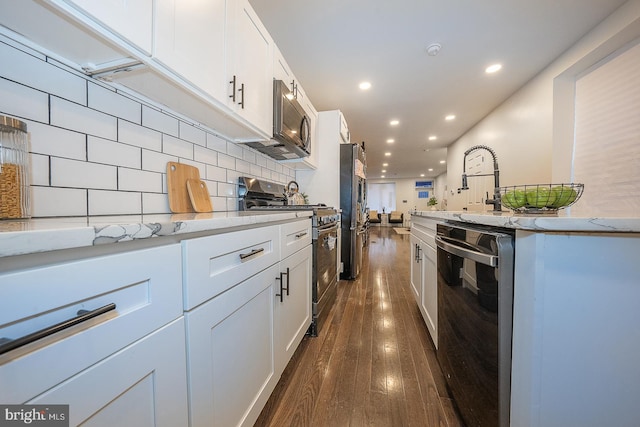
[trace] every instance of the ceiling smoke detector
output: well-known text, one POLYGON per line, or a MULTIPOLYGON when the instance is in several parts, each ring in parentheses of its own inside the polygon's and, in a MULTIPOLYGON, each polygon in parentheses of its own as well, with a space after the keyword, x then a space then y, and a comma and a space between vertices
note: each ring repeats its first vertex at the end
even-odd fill
POLYGON ((429 45, 426 49, 428 55, 431 56, 435 56, 438 54, 442 47, 440 44, 436 43, 429 45))

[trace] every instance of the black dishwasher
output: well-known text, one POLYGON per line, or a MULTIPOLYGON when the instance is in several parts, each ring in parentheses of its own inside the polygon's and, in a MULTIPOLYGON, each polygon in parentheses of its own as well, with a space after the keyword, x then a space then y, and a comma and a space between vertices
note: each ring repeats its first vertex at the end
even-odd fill
POLYGON ((513 294, 514 230, 454 223, 437 225, 438 305, 438 342, 437 357, 451 392, 463 418, 468 427, 509 427, 513 294))

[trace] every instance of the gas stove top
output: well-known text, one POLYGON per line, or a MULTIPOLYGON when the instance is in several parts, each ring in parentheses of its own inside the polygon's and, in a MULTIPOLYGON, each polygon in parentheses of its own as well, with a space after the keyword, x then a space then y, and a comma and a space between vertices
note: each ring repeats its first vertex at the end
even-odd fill
POLYGON ((337 209, 322 204, 306 205, 288 205, 284 185, 270 182, 253 178, 240 177, 238 193, 239 195, 239 210, 246 211, 289 211, 312 210, 314 226, 327 224, 340 221, 340 216, 337 209))

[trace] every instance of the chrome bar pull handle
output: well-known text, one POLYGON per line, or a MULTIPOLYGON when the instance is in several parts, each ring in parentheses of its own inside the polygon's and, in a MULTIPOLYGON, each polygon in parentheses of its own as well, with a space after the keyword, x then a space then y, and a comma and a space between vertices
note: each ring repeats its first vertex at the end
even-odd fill
POLYGON ((239 254, 239 256, 241 260, 245 260, 246 258, 251 257, 255 255, 264 251, 264 248, 258 248, 252 250, 248 253, 239 254))
POLYGON ((0 345, 0 354, 3 354, 41 339, 81 323, 110 311, 115 310, 117 304, 111 303, 90 311, 84 310, 79 310, 76 317, 71 318, 57 324, 45 328, 16 339, 3 339, 4 344, 0 345))
POLYGON ((237 90, 240 92, 241 99, 239 103, 239 104, 243 110, 245 106, 244 88, 244 84, 243 82, 240 86, 240 89, 237 90))
POLYGON ((238 76, 234 75, 232 80, 229 82, 232 86, 232 94, 228 96, 232 99, 233 104, 234 103, 236 102, 236 89, 237 77, 238 76))

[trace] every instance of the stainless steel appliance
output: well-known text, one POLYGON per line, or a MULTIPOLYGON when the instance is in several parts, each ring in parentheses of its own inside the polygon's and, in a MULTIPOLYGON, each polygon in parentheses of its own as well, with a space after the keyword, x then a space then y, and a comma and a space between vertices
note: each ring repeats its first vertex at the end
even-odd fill
POLYGON ((339 250, 338 246, 340 227, 340 215, 335 208, 322 205, 287 205, 287 190, 284 185, 247 177, 239 177, 239 210, 273 211, 312 210, 312 240, 313 262, 312 285, 312 321, 308 333, 312 336, 317 336, 337 296, 337 267, 339 250))
POLYGON ((259 141, 246 143, 252 147, 277 160, 283 160, 299 158, 309 156, 311 148, 310 120, 302 106, 298 102, 293 94, 281 80, 274 80, 273 101, 273 115, 274 119, 273 130, 273 139, 268 141, 259 141))
POLYGON ((438 302, 438 342, 437 357, 449 387, 463 418, 468 426, 509 427, 513 298, 514 235, 512 230, 453 223, 437 224, 438 302))
POLYGON ((342 212, 342 246, 341 250, 343 267, 341 278, 348 279, 355 279, 359 274, 362 262, 362 253, 367 232, 366 203, 366 157, 363 145, 357 144, 341 144, 340 149, 340 205, 342 212))

